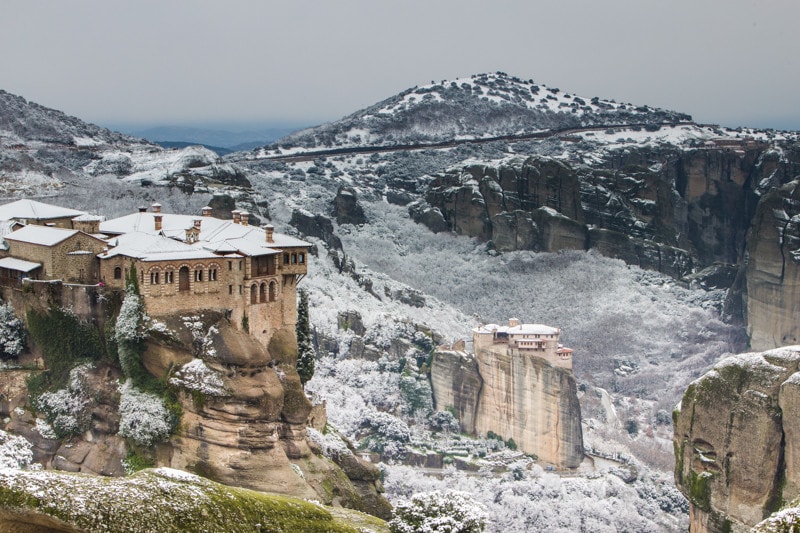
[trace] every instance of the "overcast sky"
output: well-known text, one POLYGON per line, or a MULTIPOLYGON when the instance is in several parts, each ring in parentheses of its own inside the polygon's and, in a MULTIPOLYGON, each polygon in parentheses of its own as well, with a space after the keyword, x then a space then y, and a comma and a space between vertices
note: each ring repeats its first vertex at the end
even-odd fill
POLYGON ((311 124, 334 120, 415 85, 498 70, 590 98, 594 96, 685 111, 701 122, 800 129, 800 31, 800 0, 551 0, 543 1, 462 0, 212 1, 4 0, 0 12, 0 88, 89 121, 104 124, 181 124, 223 122, 261 122, 311 124))

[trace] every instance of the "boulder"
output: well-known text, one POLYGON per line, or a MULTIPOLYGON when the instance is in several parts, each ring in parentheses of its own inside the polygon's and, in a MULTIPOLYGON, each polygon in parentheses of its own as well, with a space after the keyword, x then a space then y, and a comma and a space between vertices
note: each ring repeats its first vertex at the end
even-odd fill
POLYGON ((675 478, 677 486, 690 501, 692 532, 740 531, 753 526, 780 508, 783 501, 790 501, 800 496, 800 466, 798 462, 800 447, 800 418, 797 414, 800 400, 800 345, 757 353, 747 353, 726 358, 689 386, 674 414, 675 478))
POLYGON ((367 222, 363 209, 358 201, 357 194, 354 188, 343 185, 339 187, 333 202, 332 213, 338 224, 355 224, 353 225, 363 224, 367 222))

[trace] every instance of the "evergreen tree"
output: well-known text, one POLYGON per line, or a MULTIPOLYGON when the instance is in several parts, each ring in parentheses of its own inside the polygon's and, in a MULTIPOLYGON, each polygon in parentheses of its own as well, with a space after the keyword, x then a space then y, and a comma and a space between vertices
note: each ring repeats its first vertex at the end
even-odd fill
POLYGON ((298 290, 299 300, 297 312, 296 334, 298 347, 297 370, 298 374, 303 385, 311 379, 314 373, 315 365, 315 352, 312 345, 308 312, 308 293, 303 289, 298 290))

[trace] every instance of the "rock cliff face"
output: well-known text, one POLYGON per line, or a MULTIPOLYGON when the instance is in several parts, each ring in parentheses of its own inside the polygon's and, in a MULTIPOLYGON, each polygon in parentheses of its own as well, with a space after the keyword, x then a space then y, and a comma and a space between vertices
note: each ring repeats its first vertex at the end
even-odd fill
POLYGON ((432 388, 437 409, 454 409, 464 430, 476 434, 485 434, 491 431, 505 439, 513 439, 520 449, 560 468, 576 468, 583 460, 583 446, 580 408, 575 380, 571 370, 557 368, 538 357, 515 357, 483 350, 475 356, 461 352, 438 350, 435 355, 431 371, 432 388))
POLYGON ((698 532, 746 531, 789 501, 800 496, 800 415, 800 345, 763 352, 738 355, 723 360, 705 375, 690 385, 674 415, 675 429, 674 443, 676 460, 675 477, 678 487, 690 501, 691 531, 698 532))
MULTIPOLYGON (((221 313, 207 311, 194 316, 159 317, 159 330, 150 334, 142 360, 148 371, 157 376, 182 376, 179 380, 171 379, 170 384, 178 389, 178 399, 182 409, 180 426, 167 441, 157 444, 153 452, 140 450, 156 464, 193 472, 228 485, 318 500, 388 517, 392 509, 380 493, 379 469, 353 455, 346 466, 352 479, 336 464, 322 455, 319 449, 311 449, 306 438, 306 426, 312 407, 303 390, 295 369, 297 350, 294 332, 288 329, 275 332, 267 348, 232 326, 221 313), (187 363, 203 369, 201 374, 186 371, 187 363)), ((119 370, 105 363, 98 363, 85 376, 88 396, 92 398, 90 429, 82 436, 64 440, 47 437, 37 430, 36 419, 29 408, 25 380, 29 371, 0 371, 0 416, 7 417, 4 429, 27 438, 34 446, 34 459, 48 468, 113 476, 123 476, 126 455, 133 449, 130 442, 118 435, 120 423, 118 381, 121 377, 119 370)))
POLYGON ((451 170, 433 180, 429 185, 424 204, 411 205, 412 216, 419 222, 440 224, 431 213, 438 212, 453 231, 493 242, 498 250, 528 249, 542 251, 595 248, 605 254, 622 258, 628 262, 680 277, 689 272, 694 265, 707 265, 714 262, 735 264, 741 259, 745 234, 757 200, 754 183, 766 172, 761 145, 744 150, 704 149, 690 150, 643 148, 609 152, 603 160, 589 165, 572 165, 547 157, 512 158, 496 165, 474 164, 451 170))
POLYGON ((748 331, 752 348, 759 350, 796 343, 800 337, 800 324, 797 320, 800 309, 800 215, 800 182, 795 180, 780 188, 769 191, 761 200, 754 220, 748 247, 747 282, 747 303, 748 331))

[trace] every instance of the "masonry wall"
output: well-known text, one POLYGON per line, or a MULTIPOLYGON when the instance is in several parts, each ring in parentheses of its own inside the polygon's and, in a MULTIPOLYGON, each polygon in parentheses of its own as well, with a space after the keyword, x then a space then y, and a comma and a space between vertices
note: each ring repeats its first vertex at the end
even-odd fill
POLYGON ((250 334, 266 345, 274 333, 284 327, 294 327, 296 320, 296 290, 297 278, 308 270, 305 264, 283 265, 279 256, 274 274, 252 277, 253 267, 249 257, 228 259, 224 257, 200 261, 176 261, 144 262, 121 256, 101 260, 100 275, 107 287, 122 290, 128 270, 134 265, 139 276, 140 288, 148 315, 155 316, 184 312, 189 313, 205 309, 226 310, 229 314, 229 319, 235 328, 242 329, 245 322, 250 334), (180 290, 180 269, 187 266, 189 274, 189 290, 180 290), (216 268, 216 280, 209 279, 209 271, 216 268), (172 273, 172 283, 165 283, 167 271, 172 273), (202 281, 196 281, 195 271, 202 271, 202 281), (158 273, 158 284, 155 283, 154 273, 158 273), (115 278, 115 271, 119 267, 119 278, 115 278))
POLYGON ((9 240, 9 250, 5 255, 43 264, 42 265, 41 278, 60 279, 67 281, 93 284, 99 282, 98 267, 95 256, 105 248, 105 243, 88 235, 78 233, 53 246, 47 246, 9 240), (78 251, 86 251, 91 252, 86 254, 68 255, 68 253, 78 251))

